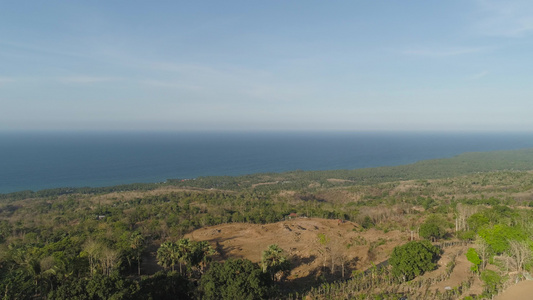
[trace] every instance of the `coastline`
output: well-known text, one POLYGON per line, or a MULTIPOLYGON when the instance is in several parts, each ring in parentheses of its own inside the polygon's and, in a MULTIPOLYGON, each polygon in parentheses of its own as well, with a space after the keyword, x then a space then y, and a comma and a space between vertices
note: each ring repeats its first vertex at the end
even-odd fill
POLYGON ((224 186, 229 189, 244 188, 249 187, 254 188, 291 183, 295 179, 310 182, 322 182, 329 185, 346 185, 369 184, 381 182, 420 179, 433 179, 464 175, 479 172, 504 171, 522 171, 533 170, 533 148, 523 148, 525 149, 499 151, 477 152, 466 152, 450 158, 445 158, 422 160, 413 163, 395 166, 382 166, 369 168, 325 170, 297 170, 282 172, 263 172, 232 176, 227 175, 217 176, 201 176, 194 178, 169 178, 163 181, 147 182, 130 182, 115 184, 105 184, 97 186, 64 186, 33 190, 28 189, 4 193, 0 193, 1 199, 12 195, 28 193, 51 194, 87 193, 132 190, 140 189, 149 190, 167 186, 211 188, 218 186, 224 186))

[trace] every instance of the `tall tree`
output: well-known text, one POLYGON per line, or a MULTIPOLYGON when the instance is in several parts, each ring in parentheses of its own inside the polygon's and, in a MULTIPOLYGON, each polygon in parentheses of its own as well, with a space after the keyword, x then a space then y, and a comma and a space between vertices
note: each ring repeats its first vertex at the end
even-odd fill
POLYGON ((327 254, 328 254, 330 250, 329 246, 330 238, 325 235, 326 234, 320 233, 317 236, 317 240, 320 254, 323 256, 323 270, 325 270, 326 266, 327 258, 327 254))
POLYGON ((137 259, 138 271, 138 275, 142 274, 141 273, 141 261, 142 253, 144 249, 144 238, 141 233, 140 233, 136 231, 131 235, 130 240, 130 246, 134 251, 134 253, 137 259))
POLYGON ((509 252, 510 252, 510 256, 513 257, 516 263, 516 267, 519 272, 523 270, 525 265, 530 261, 532 256, 531 252, 530 245, 527 241, 517 241, 513 240, 509 242, 510 247, 509 252))
POLYGON ((96 270, 96 263, 99 259, 101 255, 103 247, 103 245, 93 239, 88 239, 83 246, 84 255, 85 254, 86 254, 89 261, 90 274, 93 276, 96 270))
POLYGON ((176 249, 174 253, 175 260, 179 262, 180 272, 180 274, 183 274, 182 269, 182 265, 185 263, 190 262, 191 258, 191 254, 193 249, 193 243, 187 238, 183 239, 179 239, 175 245, 176 249))
POLYGON ((284 277, 282 276, 289 271, 291 266, 290 262, 284 250, 280 248, 277 244, 273 244, 268 246, 267 250, 262 252, 262 256, 261 265, 264 273, 269 273, 272 280, 275 280, 278 273, 282 274, 277 278, 280 279, 284 277))
POLYGON ((216 254, 216 250, 206 241, 201 241, 199 242, 194 242, 193 244, 191 253, 189 257, 189 263, 191 267, 195 266, 199 266, 200 272, 203 273, 207 265, 211 260, 212 256, 216 254))
POLYGON ((119 263, 120 253, 119 251, 106 247, 105 246, 102 250, 101 255, 99 258, 102 269, 104 275, 110 276, 112 271, 117 265, 119 263))
POLYGON ((167 242, 162 243, 160 247, 158 248, 156 256, 158 262, 157 263, 166 269, 170 267, 171 267, 172 271, 174 271, 174 266, 176 261, 175 258, 175 254, 176 248, 174 243, 169 241, 165 241, 167 242))
POLYGON ((481 261, 480 269, 483 270, 487 264, 489 257, 490 253, 490 249, 487 243, 483 239, 478 236, 477 237, 475 241, 475 248, 477 252, 480 257, 481 261))

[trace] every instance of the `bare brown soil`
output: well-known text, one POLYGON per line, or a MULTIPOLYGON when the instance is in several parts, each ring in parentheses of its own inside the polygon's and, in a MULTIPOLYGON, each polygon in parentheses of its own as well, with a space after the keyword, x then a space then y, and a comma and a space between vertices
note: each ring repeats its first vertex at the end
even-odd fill
POLYGON ((307 278, 318 276, 324 272, 331 273, 332 263, 330 254, 323 256, 322 247, 318 241, 318 234, 324 234, 329 240, 328 245, 332 250, 335 262, 334 271, 336 275, 341 276, 341 261, 345 261, 345 274, 347 278, 353 270, 365 270, 374 263, 378 263, 387 259, 395 246, 407 242, 409 233, 397 231, 384 232, 374 229, 361 231, 359 226, 352 222, 342 222, 335 220, 312 218, 295 218, 295 219, 264 225, 236 223, 226 224, 198 229, 185 236, 197 241, 208 241, 217 247, 221 253, 219 259, 234 258, 245 258, 255 262, 260 262, 262 253, 270 244, 277 244, 290 255, 293 263, 293 269, 288 279, 307 278))
MULTIPOLYGON (((219 250, 220 254, 217 259, 222 260, 229 258, 244 258, 256 262, 260 262, 262 253, 270 244, 277 244, 287 252, 291 257, 293 268, 286 281, 293 286, 305 286, 316 281, 319 276, 324 275, 331 278, 331 254, 335 255, 334 278, 342 278, 341 261, 345 261, 345 278, 349 278, 352 271, 364 271, 372 266, 388 259, 394 247, 406 243, 410 233, 397 231, 384 232, 376 229, 362 230, 358 224, 351 222, 341 222, 334 220, 311 218, 295 218, 290 220, 264 225, 237 223, 225 224, 198 229, 184 236, 197 241, 208 241, 219 250), (321 246, 318 240, 318 234, 325 234, 329 239, 328 245, 332 250, 324 257, 321 246)), ((470 269, 471 263, 467 261, 465 254, 469 246, 454 246, 445 249, 439 261, 437 270, 427 273, 422 277, 429 278, 436 278, 445 273, 448 263, 455 260, 455 266, 449 278, 434 285, 431 289, 443 292, 449 287, 457 287, 471 276, 470 269)), ((482 293, 482 282, 476 279, 465 295, 482 293)))
POLYGON ((133 191, 113 192, 101 195, 91 197, 91 201, 94 203, 106 204, 110 205, 111 204, 118 199, 123 200, 129 200, 137 198, 141 198, 149 196, 154 196, 165 195, 174 192, 192 192, 197 191, 200 189, 188 188, 181 188, 170 186, 165 186, 149 191, 133 191))
MULTIPOLYGON (((465 253, 470 246, 459 246, 459 245, 444 249, 444 251, 438 263, 439 267, 436 271, 426 273, 423 277, 432 278, 436 277, 439 275, 445 273, 448 264, 454 261, 455 265, 449 278, 433 285, 431 289, 440 291, 441 292, 445 292, 447 288, 452 288, 460 286, 464 282, 472 275, 470 268, 472 264, 467 259, 465 253)), ((467 295, 479 295, 483 292, 482 283, 476 275, 473 284, 464 294, 467 295)))
POLYGON ((252 184, 252 186, 250 187, 254 188, 258 186, 267 185, 271 185, 280 183, 277 181, 273 181, 275 182, 267 182, 252 184))
POLYGON ((352 183, 356 182, 352 180, 340 179, 334 178, 330 178, 326 180, 329 182, 334 183, 344 183, 348 182, 352 183))
POLYGON ((527 280, 518 283, 512 286, 499 295, 494 298, 496 300, 510 300, 529 299, 533 299, 533 281, 527 280))

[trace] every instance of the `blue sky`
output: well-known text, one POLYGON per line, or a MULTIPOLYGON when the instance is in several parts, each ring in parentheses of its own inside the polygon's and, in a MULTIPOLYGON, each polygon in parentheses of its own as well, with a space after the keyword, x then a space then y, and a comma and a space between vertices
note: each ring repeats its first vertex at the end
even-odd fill
POLYGON ((533 3, 529 1, 308 1, 4 1, 0 10, 0 130, 338 130, 347 131, 402 130, 470 131, 530 131, 533 127, 533 3))

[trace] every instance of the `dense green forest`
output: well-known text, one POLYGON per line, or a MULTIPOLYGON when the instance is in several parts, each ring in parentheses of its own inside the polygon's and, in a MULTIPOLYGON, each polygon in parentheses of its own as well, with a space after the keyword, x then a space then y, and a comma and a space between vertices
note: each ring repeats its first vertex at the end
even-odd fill
MULTIPOLYGON (((192 179, 176 179, 156 184, 136 184, 98 188, 66 188, 37 191, 27 191, 0 195, 0 298, 5 299, 299 299, 307 297, 315 299, 398 299, 408 295, 436 299, 453 299, 465 297, 490 298, 512 280, 523 278, 532 266, 533 213, 530 209, 533 197, 533 149, 463 154, 453 158, 424 161, 404 166, 328 171, 298 171, 276 174, 255 174, 237 177, 207 177, 192 179), (261 262, 257 264, 245 259, 221 256, 217 245, 184 238, 185 234, 202 227, 230 223, 268 224, 281 221, 292 215, 349 221, 359 224, 363 230, 416 232, 416 241, 396 246, 387 265, 367 270, 355 270, 347 276, 318 274, 309 286, 292 286, 287 276, 297 260, 275 245, 265 248, 261 262), (467 243, 469 250, 464 254, 472 265, 469 279, 446 293, 434 293, 428 289, 432 281, 420 276, 433 271, 442 252, 435 245, 444 241, 467 243), (473 296, 463 294, 475 280, 483 281, 483 291, 473 296), (155 262, 151 269, 141 268, 149 259, 155 262), (408 261, 413 255, 422 259, 408 261)), ((323 244, 324 260, 332 249, 328 247, 328 236, 318 236, 318 245, 323 244)))

